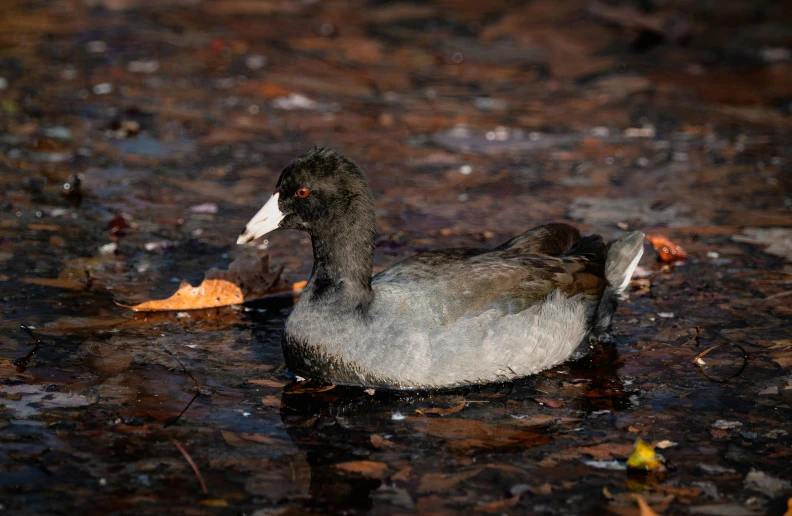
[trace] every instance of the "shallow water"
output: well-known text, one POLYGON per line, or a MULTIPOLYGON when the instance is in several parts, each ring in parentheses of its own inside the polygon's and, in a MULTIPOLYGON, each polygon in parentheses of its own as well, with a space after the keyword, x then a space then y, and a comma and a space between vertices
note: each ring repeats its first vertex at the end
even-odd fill
POLYGON ((379 4, 274 2, 104 0, 42 3, 13 0, 0 18, 0 450, 0 504, 8 514, 141 513, 460 513, 639 514, 631 493, 640 493, 657 512, 711 514, 782 514, 792 493, 790 285, 792 281, 792 200, 790 187, 792 70, 789 13, 774 5, 692 2, 679 11, 638 12, 632 4, 529 2, 379 4), (114 304, 168 296, 183 278, 196 284, 211 266, 226 266, 242 252, 267 253, 293 282, 310 273, 310 244, 304 234, 279 232, 245 250, 234 245, 237 233, 271 192, 282 166, 315 144, 335 147, 356 159, 370 178, 378 213, 377 271, 415 252, 454 246, 492 246, 533 225, 562 219, 611 239, 626 228, 667 236, 689 252, 689 261, 663 269, 649 246, 614 321, 613 338, 585 359, 512 383, 437 393, 403 394, 295 386, 281 366, 280 334, 291 307, 289 298, 194 312, 135 314, 114 304), (637 435, 653 445, 664 441, 665 474, 642 475, 622 470, 637 435), (719 344, 699 370, 690 363, 700 352, 719 344), (190 456, 206 485, 207 494, 179 446, 190 456), (19 325, 42 341, 38 347, 19 325))

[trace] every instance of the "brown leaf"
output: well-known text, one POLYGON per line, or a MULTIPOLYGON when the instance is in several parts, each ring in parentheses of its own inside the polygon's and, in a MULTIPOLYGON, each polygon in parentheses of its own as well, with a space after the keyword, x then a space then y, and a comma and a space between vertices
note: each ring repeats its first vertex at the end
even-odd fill
POLYGON ((532 399, 538 403, 544 405, 548 406, 552 408, 564 408, 565 404, 561 401, 545 397, 533 397, 532 399))
POLYGON ((247 382, 251 384, 269 387, 280 388, 284 387, 285 385, 284 383, 266 379, 252 379, 247 381, 247 382))
POLYGON ((418 430, 434 436, 450 439, 449 447, 465 451, 476 449, 492 449, 535 446, 549 442, 550 438, 545 435, 509 427, 489 424, 474 420, 458 418, 429 418, 409 417, 408 421, 415 423, 418 430))
POLYGON ((651 508, 646 501, 642 496, 637 494, 633 494, 632 496, 634 500, 638 503, 640 510, 640 516, 659 516, 655 511, 651 509, 651 508))
POLYGON ((445 408, 438 407, 426 409, 420 411, 424 414, 431 414, 446 415, 455 413, 459 412, 464 409, 466 404, 466 400, 462 400, 459 404, 451 407, 445 408))
POLYGON ((283 444, 270 437, 260 434, 243 433, 239 434, 227 431, 221 431, 221 434, 226 443, 235 447, 240 447, 251 446, 255 444, 281 445, 283 444))
POLYGON ((407 481, 410 477, 412 471, 412 467, 408 467, 401 470, 392 476, 391 475, 391 480, 396 481, 407 481))
POLYGON ((242 433, 237 435, 244 440, 260 444, 277 445, 283 444, 270 437, 260 434, 242 433))
POLYGON ((284 391, 284 394, 312 394, 324 392, 334 389, 336 385, 322 385, 318 386, 309 382, 304 382, 304 384, 298 384, 294 386, 290 387, 284 391))
POLYGON ((183 280, 177 292, 167 299, 147 301, 133 306, 126 305, 116 302, 120 306, 136 311, 158 311, 191 310, 233 305, 284 292, 298 293, 307 282, 289 283, 280 279, 281 268, 270 272, 269 265, 269 257, 266 255, 262 257, 244 255, 239 257, 231 263, 228 270, 211 269, 207 272, 203 281, 199 286, 193 286, 183 280))
POLYGON ((361 461, 351 461, 340 463, 333 465, 334 468, 349 473, 354 473, 373 478, 384 478, 387 472, 388 467, 385 463, 363 460, 361 461))
POLYGON ((519 503, 520 495, 515 495, 515 496, 501 500, 491 502, 478 506, 475 510, 480 512, 495 513, 504 511, 509 508, 513 507, 519 503))
POLYGON ((647 240, 651 243, 658 255, 660 261, 664 263, 671 263, 685 260, 688 256, 685 250, 672 242, 667 238, 661 235, 646 235, 647 240))
POLYGON ((478 474, 486 468, 482 467, 476 467, 472 469, 452 474, 434 473, 427 473, 422 476, 418 488, 418 492, 422 494, 432 492, 439 492, 446 491, 454 487, 463 480, 466 480, 478 474))
POLYGON ((381 436, 373 433, 370 437, 370 441, 375 448, 381 449, 385 448, 387 449, 391 449, 395 447, 395 444, 381 436))
POLYGON ((261 399, 263 405, 268 407, 275 408, 280 408, 282 404, 282 400, 278 397, 272 396, 268 396, 261 399))

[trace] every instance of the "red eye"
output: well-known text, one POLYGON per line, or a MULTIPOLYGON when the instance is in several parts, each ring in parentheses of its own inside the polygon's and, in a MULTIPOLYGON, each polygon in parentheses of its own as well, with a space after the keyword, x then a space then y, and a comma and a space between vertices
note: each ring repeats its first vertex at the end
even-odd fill
POLYGON ((299 188, 296 192, 296 194, 298 197, 303 199, 308 197, 310 191, 306 188, 302 187, 303 188, 299 188))

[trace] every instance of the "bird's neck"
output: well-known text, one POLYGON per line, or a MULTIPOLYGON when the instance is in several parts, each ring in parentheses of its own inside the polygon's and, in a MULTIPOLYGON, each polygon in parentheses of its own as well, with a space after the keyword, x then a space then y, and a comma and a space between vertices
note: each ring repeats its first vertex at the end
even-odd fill
POLYGON ((356 218, 346 225, 312 235, 312 242, 314 258, 313 270, 307 289, 313 299, 328 297, 340 298, 356 306, 362 305, 367 306, 371 299, 371 281, 375 236, 374 215, 372 212, 369 217, 356 218))

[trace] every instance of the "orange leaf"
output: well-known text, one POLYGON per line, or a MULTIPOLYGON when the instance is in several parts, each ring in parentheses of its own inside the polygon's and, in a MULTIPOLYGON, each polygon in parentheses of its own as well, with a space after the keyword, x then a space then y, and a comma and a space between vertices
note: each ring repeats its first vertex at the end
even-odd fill
POLYGON ((564 408, 565 404, 561 401, 550 398, 544 397, 534 397, 533 400, 540 404, 545 405, 552 408, 564 408))
POLYGON ((682 261, 687 258, 687 254, 684 249, 670 241, 669 239, 661 235, 647 235, 646 238, 651 243, 658 255, 661 262, 666 263, 672 263, 678 261, 682 261))
POLYGON ((251 379, 246 382, 256 385, 264 386, 268 387, 281 388, 285 386, 284 383, 266 379, 251 379))
POLYGON ((275 408, 280 408, 282 403, 281 399, 277 397, 273 396, 268 396, 261 399, 263 405, 268 407, 275 408))
POLYGON ((177 292, 167 299, 147 301, 133 306, 126 305, 116 302, 120 306, 136 311, 157 311, 192 310, 234 305, 284 292, 298 292, 307 282, 289 283, 280 279, 281 268, 270 272, 268 256, 259 257, 244 255, 239 257, 231 263, 228 270, 211 269, 207 272, 203 281, 199 286, 193 286, 183 280, 177 292))
POLYGON ((515 496, 501 500, 496 501, 487 503, 476 507, 476 511, 491 513, 502 512, 510 508, 515 506, 520 500, 520 495, 515 495, 515 496))
POLYGON ((352 461, 335 464, 333 467, 342 471, 350 473, 356 473, 367 477, 380 478, 384 477, 388 468, 386 464, 380 462, 361 460, 363 461, 352 461))
POLYGON ((459 404, 451 407, 445 408, 436 407, 434 408, 424 409, 420 412, 423 414, 431 414, 446 415, 455 413, 460 411, 464 409, 467 400, 462 400, 459 404))
POLYGON ((640 516, 659 516, 655 511, 651 509, 651 508, 642 496, 637 494, 633 494, 632 496, 634 500, 638 503, 640 511, 640 516))
POLYGON ((382 449, 386 448, 389 449, 395 447, 394 443, 377 434, 372 434, 370 437, 370 441, 375 448, 382 449))

